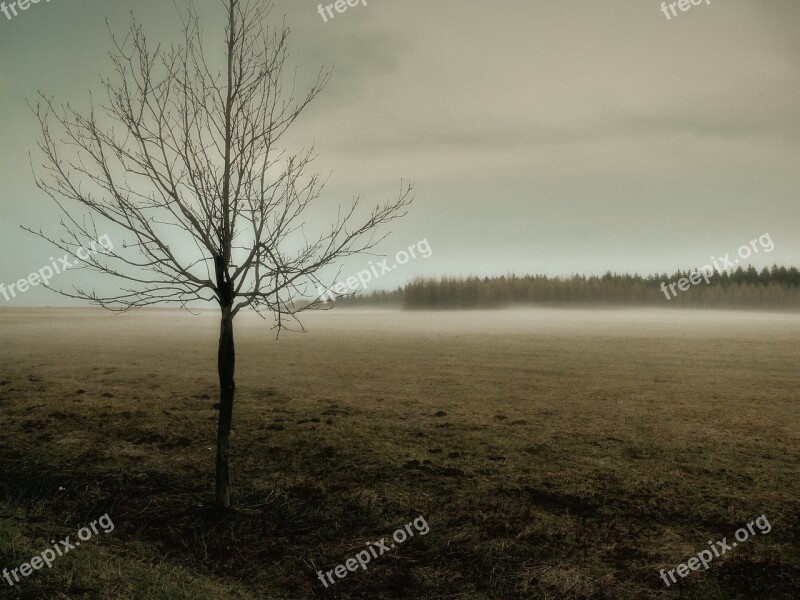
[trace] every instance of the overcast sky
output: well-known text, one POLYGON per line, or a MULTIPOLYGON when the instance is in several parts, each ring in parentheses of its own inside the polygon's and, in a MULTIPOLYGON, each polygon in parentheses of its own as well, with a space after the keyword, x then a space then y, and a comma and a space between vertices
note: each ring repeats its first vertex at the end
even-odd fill
MULTIPOLYGON (((388 254, 426 238, 434 255, 411 262, 378 282, 389 289, 418 274, 601 273, 607 270, 649 272, 699 266, 769 232, 776 249, 755 257, 754 264, 800 264, 800 35, 800 3, 796 0, 711 0, 667 20, 657 0, 492 0, 368 0, 325 22, 311 0, 278 0, 272 14, 291 26, 290 55, 304 82, 322 66, 334 68, 332 82, 299 123, 289 142, 317 146, 317 170, 331 175, 327 196, 332 203, 346 202, 355 193, 374 203, 395 195, 402 176, 416 185, 416 202, 380 248, 388 254)), ((2 203, 0 281, 9 284, 47 264, 55 251, 18 228, 22 224, 57 232, 59 219, 50 201, 33 186, 28 151, 36 152, 37 125, 24 101, 42 90, 81 107, 91 91, 100 93, 99 75, 109 74, 107 18, 115 33, 127 30, 132 10, 153 41, 175 41, 179 20, 171 1, 44 0, 10 20, 0 13, 0 197, 2 203)), ((216 0, 198 1, 210 49, 221 52, 222 26, 216 0)), ((7 305, 64 304, 61 298, 38 287, 7 305)), ((349 260, 342 272, 354 272, 369 259, 349 260)))

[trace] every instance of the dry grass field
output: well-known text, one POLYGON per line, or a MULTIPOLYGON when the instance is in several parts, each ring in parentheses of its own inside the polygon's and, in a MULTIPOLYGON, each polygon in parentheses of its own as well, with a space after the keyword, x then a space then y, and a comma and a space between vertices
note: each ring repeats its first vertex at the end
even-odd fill
POLYGON ((237 510, 221 516, 212 510, 215 421, 217 315, 154 310, 122 315, 87 309, 4 309, 0 311, 0 466, 0 567, 12 569, 107 511, 116 526, 10 588, 4 581, 1 596, 10 598, 273 599, 327 598, 792 599, 800 597, 800 315, 721 312, 537 310, 422 312, 340 309, 306 316, 307 333, 274 335, 268 324, 248 315, 237 320, 238 369, 232 455, 237 510), (431 527, 426 537, 418 536, 326 589, 315 573, 329 570, 421 514, 431 527), (671 569, 764 513, 773 526, 666 589, 658 569, 671 569))

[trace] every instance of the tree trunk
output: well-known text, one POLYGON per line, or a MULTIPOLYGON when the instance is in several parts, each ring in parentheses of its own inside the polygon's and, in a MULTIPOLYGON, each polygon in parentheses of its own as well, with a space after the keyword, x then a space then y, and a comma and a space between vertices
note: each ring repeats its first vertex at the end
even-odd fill
POLYGON ((218 369, 220 385, 220 395, 216 463, 216 505, 221 508, 231 508, 231 489, 229 467, 229 453, 233 403, 235 391, 234 375, 235 371, 235 352, 232 307, 228 305, 222 307, 222 312, 218 356, 218 369))

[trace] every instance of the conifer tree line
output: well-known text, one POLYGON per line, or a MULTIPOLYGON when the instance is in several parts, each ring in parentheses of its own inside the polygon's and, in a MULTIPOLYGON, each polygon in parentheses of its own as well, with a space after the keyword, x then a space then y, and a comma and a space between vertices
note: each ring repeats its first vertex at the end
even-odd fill
POLYGON ((418 278, 393 291, 362 292, 336 301, 347 306, 401 306, 408 309, 448 309, 499 308, 517 305, 673 306, 699 308, 800 310, 800 271, 795 267, 790 268, 774 266, 760 271, 752 266, 712 274, 709 285, 703 281, 674 296, 663 292, 662 284, 670 284, 690 276, 693 271, 680 271, 646 276, 608 272, 601 276, 574 275, 566 277, 539 275, 511 275, 488 277, 454 277, 418 278))

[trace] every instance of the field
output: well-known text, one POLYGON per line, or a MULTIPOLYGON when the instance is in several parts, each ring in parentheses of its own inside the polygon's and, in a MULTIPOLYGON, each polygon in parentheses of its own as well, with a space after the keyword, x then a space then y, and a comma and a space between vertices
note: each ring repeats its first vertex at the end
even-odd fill
POLYGON ((271 599, 288 598, 791 599, 800 598, 800 315, 682 310, 537 310, 412 312, 349 309, 310 314, 303 321, 309 332, 274 334, 269 324, 248 315, 237 319, 237 399, 234 411, 232 464, 237 510, 220 516, 211 508, 216 420, 216 314, 156 310, 120 315, 89 309, 5 309, 0 312, 0 466, 0 567, 12 569, 107 512, 115 525, 12 587, 2 580, 0 596, 11 598, 271 599), (317 577, 422 514, 430 528, 326 588, 317 577), (680 564, 764 514, 771 526, 667 588, 658 573, 680 564))

